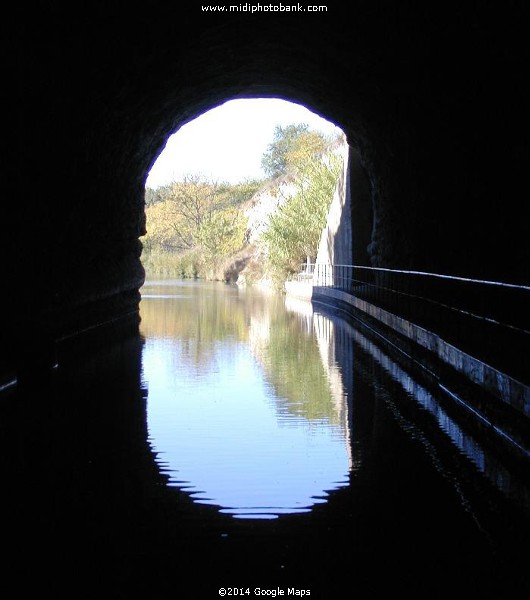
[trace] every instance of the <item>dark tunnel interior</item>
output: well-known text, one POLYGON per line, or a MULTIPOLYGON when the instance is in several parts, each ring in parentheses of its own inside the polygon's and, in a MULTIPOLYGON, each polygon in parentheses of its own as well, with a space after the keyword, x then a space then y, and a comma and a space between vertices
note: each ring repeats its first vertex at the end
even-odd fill
MULTIPOLYGON (((301 104, 342 128, 355 158, 350 176, 359 200, 352 205, 352 245, 356 264, 391 269, 414 270, 530 287, 530 215, 528 207, 530 160, 529 3, 516 0, 472 2, 379 2, 360 0, 324 11, 207 11, 199 4, 68 3, 60 1, 14 4, 2 20, 4 124, 2 263, 0 389, 16 379, 21 387, 37 385, 31 401, 4 402, 3 410, 27 425, 34 455, 53 437, 114 464, 104 471, 111 488, 115 471, 123 474, 119 509, 107 504, 105 489, 73 499, 57 476, 40 466, 38 483, 64 494, 56 506, 51 498, 45 508, 63 517, 57 531, 35 518, 43 535, 32 549, 36 565, 49 550, 47 536, 57 533, 65 544, 83 545, 70 525, 78 516, 76 510, 89 512, 99 527, 83 531, 94 550, 108 527, 115 527, 124 545, 138 543, 129 525, 137 515, 125 507, 132 496, 138 513, 145 516, 150 501, 159 507, 147 517, 155 531, 144 552, 148 556, 156 535, 172 535, 171 543, 180 548, 183 574, 189 565, 200 579, 202 566, 186 549, 195 542, 195 523, 167 534, 165 523, 172 510, 162 497, 161 478, 145 445, 143 391, 140 373, 142 342, 138 337, 140 289, 146 277, 142 262, 142 237, 146 232, 144 192, 147 175, 171 134, 206 111, 235 98, 281 98, 301 104), (51 406, 39 394, 40 387, 57 364, 76 364, 57 385, 78 393, 78 399, 51 406), (95 436, 80 425, 100 410, 105 435, 95 436), (119 388, 129 391, 130 404, 112 398, 119 388), (127 350, 108 348, 108 340, 121 340, 127 350), (108 412, 90 402, 100 397, 108 412), (143 488, 136 467, 148 476, 143 488), (112 382, 111 362, 119 375, 112 382), (77 368, 85 379, 76 379, 77 368)), ((27 468, 17 453, 26 440, 8 421, 2 424, 3 439, 17 459, 2 462, 7 477, 27 468)), ((21 493, 27 505, 13 492, 15 515, 33 511, 33 490, 24 479, 21 493)), ((215 544, 206 550, 206 561, 223 552, 225 522, 218 521, 215 544)), ((238 549, 251 569, 253 541, 241 534, 238 549)), ((415 550, 428 572, 422 598, 429 594, 429 576, 438 577, 437 567, 415 550)), ((27 531, 15 532, 12 554, 23 553, 27 531)), ((65 453, 64 472, 74 479, 78 465, 65 453)), ((395 540, 395 559, 405 568, 407 561, 395 540)), ((512 353, 521 365, 520 348, 506 347, 507 361, 512 353)), ((123 559, 120 565, 127 578, 136 568, 123 559)), ((344 543, 347 535, 333 522, 335 538, 344 543)), ((179 497, 183 510, 195 515, 191 502, 179 497)), ((112 546, 101 560, 123 554, 112 546)), ((321 536, 331 536, 323 519, 319 525, 321 536)), ((277 565, 267 546, 264 562, 277 565)), ((516 308, 528 324, 528 306, 516 308)), ((301 553, 312 540, 298 539, 301 553)), ((347 569, 347 555, 339 555, 339 564, 347 569)), ((428 507, 421 507, 421 513, 429 523, 428 507)), ((312 555, 310 564, 317 568, 320 559, 312 555)), ((197 519, 210 517, 206 507, 197 519)), ((93 473, 85 463, 83 477, 93 473)), ((334 502, 347 504, 340 494, 334 502)))
POLYGON ((78 12, 58 2, 15 10, 5 28, 7 158, 4 165, 7 194, 4 217, 4 282, 15 282, 21 294, 3 294, 4 311, 19 332, 31 319, 33 332, 40 327, 53 338, 66 335, 100 320, 134 310, 137 288, 142 279, 139 238, 144 230, 143 187, 148 172, 172 132, 206 110, 232 98, 273 96, 297 101, 338 124, 359 153, 371 187, 373 222, 368 257, 374 266, 407 268, 522 284, 528 283, 528 225, 526 196, 528 155, 527 11, 522 3, 445 4, 436 6, 358 2, 351 19, 337 18, 337 8, 315 15, 262 13, 257 19, 243 13, 206 14, 198 8, 157 8, 148 15, 130 6, 125 12, 113 4, 78 12), (38 282, 39 298, 24 292, 24 281, 38 282))
POLYGON ((6 370, 29 339, 36 355, 45 357, 44 345, 100 323, 135 313, 142 276, 140 240, 145 228, 143 198, 146 175, 172 132, 205 111, 233 98, 278 97, 301 103, 340 126, 357 152, 371 188, 370 229, 352 235, 361 247, 360 260, 374 266, 420 270, 519 284, 528 284, 528 212, 526 196, 528 159, 528 84, 525 76, 529 52, 526 36, 528 10, 521 2, 446 3, 438 5, 356 2, 350 19, 334 7, 323 13, 208 14, 199 7, 158 7, 144 15, 143 9, 116 5, 92 6, 81 12, 59 2, 14 8, 3 28, 6 144, 3 246, 4 282, 18 293, 3 293, 2 301, 7 323, 2 362, 6 370))

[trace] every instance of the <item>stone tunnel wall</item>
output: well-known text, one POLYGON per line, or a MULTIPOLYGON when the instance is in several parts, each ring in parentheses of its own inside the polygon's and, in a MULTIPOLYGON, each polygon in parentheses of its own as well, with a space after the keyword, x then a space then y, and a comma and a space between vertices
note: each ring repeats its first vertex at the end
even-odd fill
POLYGON ((336 188, 328 212, 326 225, 322 231, 316 259, 316 264, 352 264, 353 258, 352 247, 351 198, 349 182, 350 177, 348 165, 350 152, 348 145, 344 144, 342 151, 342 170, 339 176, 336 188))
POLYGON ((236 97, 279 97, 299 102, 339 125, 360 157, 371 191, 369 222, 370 237, 365 260, 376 266, 410 268, 518 283, 528 282, 529 230, 527 199, 530 130, 528 126, 529 87, 525 76, 530 52, 527 41, 528 7, 522 2, 485 3, 375 3, 362 0, 347 8, 329 7, 327 13, 206 14, 197 6, 168 5, 145 8, 111 2, 80 7, 60 2, 15 5, 3 19, 4 142, 8 155, 3 164, 2 255, 4 292, 2 296, 3 337, 0 372, 12 370, 14 364, 49 363, 55 341, 101 323, 136 314, 143 275, 139 240, 145 228, 143 198, 146 175, 172 132, 203 112, 236 97))
POLYGON ((343 265, 370 265, 370 244, 373 225, 372 220, 372 199, 370 186, 363 168, 359 154, 357 150, 345 144, 342 150, 343 166, 328 213, 326 225, 322 232, 317 253, 316 263, 330 265, 334 264, 343 265))

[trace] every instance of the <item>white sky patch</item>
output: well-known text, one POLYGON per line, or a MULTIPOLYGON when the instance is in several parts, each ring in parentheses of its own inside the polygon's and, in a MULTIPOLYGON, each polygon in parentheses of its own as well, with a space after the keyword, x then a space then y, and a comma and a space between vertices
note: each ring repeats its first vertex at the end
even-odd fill
POLYGON ((165 147, 154 164, 146 181, 146 186, 155 189, 160 186, 176 181, 182 181, 187 174, 201 175, 213 181, 235 184, 247 179, 262 178, 264 174, 261 168, 262 157, 274 137, 274 130, 277 125, 284 126, 295 123, 307 123, 312 130, 319 131, 325 135, 335 135, 341 131, 336 125, 324 119, 301 105, 278 99, 236 99, 210 110, 180 128, 176 133, 169 137, 165 147))

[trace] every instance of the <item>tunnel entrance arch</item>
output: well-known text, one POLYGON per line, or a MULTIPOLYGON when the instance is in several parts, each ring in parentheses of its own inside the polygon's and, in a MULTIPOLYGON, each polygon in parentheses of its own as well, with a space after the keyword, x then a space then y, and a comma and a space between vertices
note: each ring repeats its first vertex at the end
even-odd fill
POLYGON ((172 132, 207 110, 233 98, 282 97, 306 105, 338 124, 360 156, 371 187, 373 226, 366 226, 362 246, 370 238, 369 258, 374 266, 427 271, 522 284, 528 283, 529 233, 522 200, 527 184, 528 143, 527 121, 528 91, 520 74, 528 66, 527 9, 504 11, 458 6, 458 20, 450 10, 434 19, 428 10, 361 4, 354 20, 338 19, 335 11, 317 15, 272 14, 251 20, 241 12, 226 18, 197 10, 153 9, 146 15, 113 7, 95 7, 80 20, 68 10, 43 4, 30 15, 14 13, 6 33, 6 89, 10 89, 5 143, 13 150, 6 165, 6 193, 13 200, 5 204, 4 279, 19 292, 2 297, 3 314, 9 315, 1 364, 13 364, 13 356, 34 338, 57 340, 137 312, 138 290, 142 282, 139 239, 145 229, 144 186, 147 173, 172 132))
MULTIPOLYGON (((341 197, 348 196, 340 215, 341 225, 341 257, 346 263, 369 264, 368 252, 373 224, 370 186, 357 149, 349 148, 344 132, 334 123, 311 111, 309 107, 281 98, 239 98, 225 102, 191 120, 170 136, 150 171, 146 181, 146 211, 148 220, 154 218, 144 241, 144 256, 149 253, 148 266, 152 269, 154 265, 151 257, 153 246, 166 248, 164 254, 169 267, 170 261, 178 271, 182 262, 182 274, 198 271, 187 264, 184 254, 191 256, 192 250, 186 247, 181 248, 182 240, 170 242, 161 230, 160 219, 175 220, 181 211, 157 210, 169 203, 177 202, 175 194, 181 195, 180 187, 190 184, 197 192, 208 184, 213 188, 234 186, 232 193, 239 197, 238 186, 247 186, 244 212, 247 219, 247 243, 262 244, 258 239, 276 205, 296 193, 299 183, 294 171, 284 172, 286 167, 280 167, 279 159, 300 161, 300 150, 291 158, 293 148, 289 151, 289 136, 310 135, 302 144, 316 144, 319 136, 323 143, 333 143, 329 150, 346 156, 339 190, 335 190, 341 197), (182 255, 182 261, 177 260, 176 254, 182 255), (263 170, 268 163, 269 171, 263 170)), ((332 192, 321 201, 331 203, 332 192)), ((318 250, 316 241, 313 258, 318 250)))

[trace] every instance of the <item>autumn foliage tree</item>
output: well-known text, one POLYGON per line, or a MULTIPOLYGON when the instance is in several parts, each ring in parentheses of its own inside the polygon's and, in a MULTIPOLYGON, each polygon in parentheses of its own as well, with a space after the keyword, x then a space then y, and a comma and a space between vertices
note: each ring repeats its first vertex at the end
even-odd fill
POLYGON ((184 179, 154 190, 146 189, 147 234, 144 238, 144 264, 159 267, 160 263, 170 259, 177 275, 188 277, 196 276, 214 280, 221 264, 233 258, 244 249, 248 223, 242 208, 265 184, 269 187, 274 178, 287 176, 297 192, 286 198, 269 220, 268 228, 262 236, 260 252, 264 249, 268 271, 280 279, 297 270, 301 262, 315 255, 336 185, 342 162, 336 151, 338 138, 329 139, 302 123, 276 127, 273 140, 262 157, 262 167, 269 177, 268 181, 246 181, 235 185, 213 182, 198 175, 188 175, 184 179))
POLYGON ((242 203, 256 190, 257 183, 247 182, 234 186, 212 182, 198 175, 187 175, 182 182, 175 182, 155 193, 151 192, 146 210, 147 226, 148 232, 144 239, 144 247, 147 253, 162 250, 192 261, 192 273, 212 276, 220 260, 238 251, 243 246, 246 227, 246 219, 241 208, 242 203))

